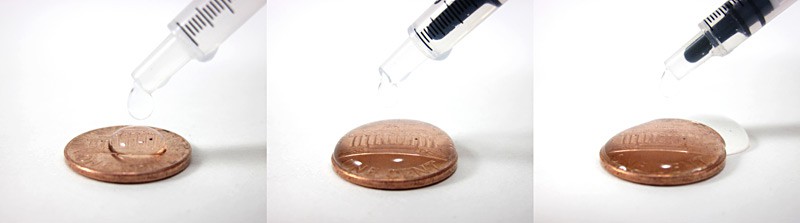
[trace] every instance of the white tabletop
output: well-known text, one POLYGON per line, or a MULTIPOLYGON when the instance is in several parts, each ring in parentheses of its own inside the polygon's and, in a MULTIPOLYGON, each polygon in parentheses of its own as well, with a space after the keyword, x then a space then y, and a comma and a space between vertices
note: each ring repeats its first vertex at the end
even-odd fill
POLYGON ((391 99, 377 96, 378 68, 407 37, 407 27, 431 5, 433 1, 268 1, 267 76, 267 221, 272 222, 529 222, 533 220, 532 160, 532 30, 531 13, 532 1, 519 0, 506 3, 461 41, 444 61, 429 61, 418 68, 403 84, 397 98, 391 99), (438 126, 453 138, 459 158, 457 171, 448 179, 432 186, 414 190, 388 191, 364 188, 341 179, 333 171, 330 159, 339 138, 352 129, 373 121, 396 118, 416 119, 438 126))
POLYGON ((55 1, 39 0, 4 3, 0 24, 0 105, 0 152, 0 222, 264 222, 266 215, 266 140, 266 69, 265 64, 266 10, 262 10, 221 46, 214 59, 205 63, 191 61, 163 88, 155 93, 156 107, 152 116, 144 121, 136 121, 127 114, 127 95, 132 83, 131 72, 169 33, 166 25, 190 2, 184 1, 55 1), (70 170, 64 161, 63 148, 73 137, 90 130, 108 126, 129 124, 154 126, 170 130, 181 135, 189 141, 193 148, 191 164, 185 171, 171 178, 153 183, 128 185, 99 182, 79 175, 70 170))
POLYGON ((534 3, 534 221, 539 222, 793 222, 799 219, 800 169, 800 102, 794 98, 800 94, 800 47, 799 6, 792 6, 727 56, 712 58, 682 80, 681 90, 667 99, 659 92, 659 78, 664 68, 663 62, 699 31, 697 24, 724 2, 719 0, 639 1, 541 1, 534 3), (751 149, 727 157, 726 166, 719 175, 700 183, 673 187, 658 187, 635 184, 618 179, 602 169, 599 157, 600 148, 613 136, 624 129, 658 118, 677 117, 694 114, 708 114, 728 117, 740 123, 751 136, 751 149))

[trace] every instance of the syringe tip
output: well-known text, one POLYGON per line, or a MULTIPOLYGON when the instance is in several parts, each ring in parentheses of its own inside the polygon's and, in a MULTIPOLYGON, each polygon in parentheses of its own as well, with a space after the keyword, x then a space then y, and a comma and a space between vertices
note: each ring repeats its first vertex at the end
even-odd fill
POLYGON ((667 72, 671 73, 676 79, 681 79, 695 68, 709 59, 713 55, 712 51, 714 48, 710 43, 708 39, 704 36, 704 32, 701 31, 695 35, 692 39, 679 49, 670 57, 664 62, 667 72))

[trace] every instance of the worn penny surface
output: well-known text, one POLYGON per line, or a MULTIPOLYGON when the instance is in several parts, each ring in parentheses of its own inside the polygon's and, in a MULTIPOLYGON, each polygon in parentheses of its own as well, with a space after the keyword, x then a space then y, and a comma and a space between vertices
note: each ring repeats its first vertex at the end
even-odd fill
POLYGON ((332 157, 333 169, 342 178, 352 183, 367 187, 381 189, 409 189, 427 186, 441 181, 452 175, 456 171, 457 154, 452 139, 442 130, 428 123, 412 120, 384 120, 363 125, 352 130, 342 137, 336 146, 332 157))
POLYGON ((622 179, 638 183, 652 185, 677 185, 688 184, 704 180, 714 176, 720 172, 724 167, 726 155, 725 148, 725 142, 717 132, 705 125, 687 120, 677 119, 658 119, 624 130, 610 139, 600 151, 601 165, 610 173, 622 179))
POLYGON ((137 127, 112 137, 116 131, 127 126, 113 126, 93 130, 74 137, 66 146, 64 152, 66 162, 72 170, 84 176, 97 180, 116 183, 140 183, 160 180, 174 175, 182 171, 188 166, 191 155, 191 148, 189 143, 182 137, 172 132, 162 129, 149 127, 148 131, 140 131, 142 127, 137 127))

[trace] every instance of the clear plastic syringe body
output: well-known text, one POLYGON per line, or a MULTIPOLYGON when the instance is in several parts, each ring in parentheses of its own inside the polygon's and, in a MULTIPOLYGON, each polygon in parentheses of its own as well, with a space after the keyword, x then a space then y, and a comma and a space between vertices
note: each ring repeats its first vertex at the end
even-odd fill
POLYGON ((188 62, 192 59, 197 59, 201 61, 206 61, 212 58, 220 44, 242 25, 265 4, 267 0, 194 0, 168 24, 170 33, 148 57, 133 71, 132 76, 134 80, 134 85, 130 92, 128 102, 128 110, 131 116, 137 119, 145 119, 151 115, 154 105, 151 94, 168 82, 170 78, 188 62))
POLYGON ((405 79, 415 68, 428 59, 441 60, 447 57, 453 46, 496 10, 500 6, 508 0, 436 0, 408 29, 408 39, 380 66, 379 71, 383 80, 395 85, 405 79))
POLYGON ((665 61, 666 72, 670 73, 676 78, 680 79, 712 56, 725 56, 744 41, 796 1, 797 0, 729 0, 699 23, 700 32, 665 61))
POLYGON ((214 54, 219 45, 265 4, 267 0, 194 0, 168 24, 170 33, 161 43, 132 73, 136 86, 150 94, 157 89, 166 84, 170 77, 186 64, 190 59, 197 59, 201 61, 209 60, 214 54))

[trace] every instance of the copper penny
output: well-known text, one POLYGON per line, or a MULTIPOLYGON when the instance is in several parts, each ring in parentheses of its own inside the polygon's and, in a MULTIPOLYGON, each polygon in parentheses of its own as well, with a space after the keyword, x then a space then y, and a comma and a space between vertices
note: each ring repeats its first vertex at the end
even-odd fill
POLYGON ((174 175, 182 171, 188 166, 191 155, 191 146, 184 138, 172 132, 163 129, 143 126, 113 126, 93 130, 82 134, 74 138, 65 146, 64 153, 66 162, 72 170, 86 177, 101 181, 117 183, 140 183, 160 180, 174 175))
POLYGON ((412 120, 384 120, 363 125, 350 131, 339 140, 332 157, 333 169, 342 178, 352 183, 367 187, 381 189, 409 189, 427 186, 445 180, 456 171, 457 154, 452 140, 445 132, 435 126, 424 122, 412 120))
POLYGON ((600 151, 601 165, 610 173, 622 179, 637 183, 652 185, 679 185, 693 183, 707 179, 716 175, 724 168, 726 155, 724 139, 718 133, 706 125, 682 119, 658 119, 624 130, 610 139, 600 151))

